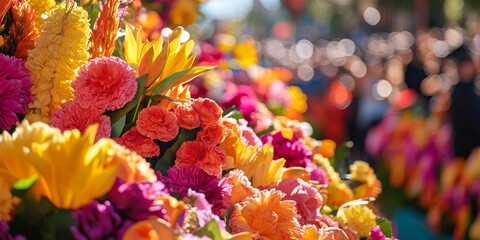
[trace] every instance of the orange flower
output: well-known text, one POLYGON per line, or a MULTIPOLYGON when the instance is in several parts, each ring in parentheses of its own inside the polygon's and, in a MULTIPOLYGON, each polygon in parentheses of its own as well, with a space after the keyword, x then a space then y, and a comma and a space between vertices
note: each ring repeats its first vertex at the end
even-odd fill
POLYGON ((143 157, 147 158, 157 156, 160 154, 160 149, 158 145, 151 138, 145 137, 141 134, 140 134, 136 128, 133 128, 123 134, 120 138, 113 138, 117 143, 135 152, 143 157))
POLYGON ((191 107, 192 106, 184 105, 179 105, 175 108, 174 113, 177 118, 177 122, 179 126, 185 129, 190 130, 194 129, 200 126, 200 119, 198 115, 191 107))
MULTIPOLYGON (((29 6, 28 1, 13 1, 13 4, 11 8, 11 11, 13 19, 13 25, 9 28, 9 33, 13 41, 17 43, 15 50, 15 56, 19 58, 26 59, 28 51, 35 47, 35 40, 38 35, 38 30, 35 25, 34 21, 36 17, 36 11, 29 6)), ((1 8, 0 11, 0 22, 2 18, 1 8)))
POLYGON ((145 136, 160 140, 160 141, 167 142, 173 140, 178 134, 179 128, 175 114, 169 111, 165 108, 161 106, 152 106, 143 109, 139 112, 137 122, 137 128, 140 133, 145 136))
POLYGON ((327 188, 327 200, 326 204, 327 206, 331 206, 340 207, 341 205, 354 199, 354 196, 352 191, 348 186, 348 185, 343 182, 330 182, 327 188))
POLYGON ((178 150, 176 154, 175 166, 179 168, 193 168, 197 167, 203 170, 209 174, 215 176, 221 176, 222 167, 225 163, 226 159, 226 155, 224 150, 216 146, 212 145, 208 145, 202 142, 198 141, 187 141, 182 144, 178 150))
POLYGON ((157 180, 154 170, 150 168, 150 164, 146 160, 136 153, 127 149, 116 144, 112 144, 111 147, 114 153, 112 161, 115 161, 119 166, 119 171, 117 175, 119 178, 125 182, 153 182, 157 180))
POLYGON ((12 3, 12 0, 0 0, 0 22, 2 21, 4 16, 8 10, 9 10, 12 3))
POLYGON ((194 111, 198 114, 200 118, 201 124, 203 126, 215 123, 219 121, 223 112, 221 108, 217 103, 210 99, 206 98, 198 98, 193 101, 192 107, 194 111))
POLYGON ((111 56, 114 50, 116 41, 119 22, 118 16, 119 0, 106 0, 103 4, 102 9, 95 23, 90 40, 90 47, 89 51, 91 55, 90 59, 93 59, 99 57, 111 56))
POLYGON ((248 178, 244 175, 244 172, 238 169, 231 171, 226 175, 224 176, 229 184, 232 185, 231 196, 231 200, 232 204, 235 204, 240 202, 247 198, 256 194, 258 190, 257 189, 252 187, 250 182, 248 178))
POLYGON ((321 141, 321 145, 319 147, 320 153, 323 157, 327 158, 331 158, 334 157, 335 153, 336 144, 334 141, 326 139, 326 140, 321 141))
POLYGON ((223 141, 224 137, 224 131, 223 127, 217 124, 213 124, 206 127, 201 130, 197 135, 197 140, 203 142, 207 144, 211 144, 215 145, 220 143, 223 141))
POLYGON ((233 233, 244 232, 250 232, 255 234, 254 239, 269 239, 273 240, 294 239, 299 239, 301 231, 296 212, 295 201, 285 200, 282 201, 284 194, 276 190, 263 190, 257 195, 248 198, 244 201, 234 205, 234 209, 229 223, 233 233))
POLYGON ((129 227, 122 238, 122 239, 126 240, 130 239, 143 240, 143 239, 148 240, 173 239, 177 239, 178 235, 170 225, 169 223, 162 219, 149 219, 138 222, 129 227))

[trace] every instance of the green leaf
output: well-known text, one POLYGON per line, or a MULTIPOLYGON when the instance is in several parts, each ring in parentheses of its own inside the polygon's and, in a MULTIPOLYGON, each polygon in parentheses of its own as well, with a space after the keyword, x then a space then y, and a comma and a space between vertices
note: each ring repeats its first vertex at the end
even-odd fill
POLYGON ((145 94, 146 90, 144 86, 148 76, 148 74, 147 74, 137 78, 137 91, 132 101, 128 102, 124 107, 115 111, 111 111, 106 114, 111 117, 110 118, 111 122, 115 123, 128 113, 130 110, 134 109, 142 98, 143 95, 145 94))
POLYGON ((87 12, 90 20, 90 28, 93 29, 95 22, 99 15, 101 10, 98 6, 99 5, 93 4, 89 4, 84 7, 84 8, 87 12))
POLYGON ((161 81, 153 88, 152 93, 153 97, 155 95, 161 95, 164 91, 168 89, 173 85, 182 77, 189 73, 192 69, 193 68, 190 68, 180 72, 177 72, 164 79, 161 81))
POLYGON ((385 236, 385 237, 390 238, 393 236, 392 226, 390 222, 386 219, 385 218, 377 217, 376 219, 376 223, 380 228, 382 232, 385 236))
POLYGON ((244 118, 243 114, 240 112, 236 106, 234 106, 224 111, 222 115, 223 115, 224 118, 233 118, 237 120, 242 119, 244 118))
POLYGON ((123 115, 119 120, 112 124, 111 129, 112 129, 111 134, 112 137, 120 137, 122 133, 125 126, 126 120, 126 115, 123 115))
POLYGON ((167 170, 175 164, 176 153, 180 147, 184 142, 189 141, 195 140, 197 132, 199 131, 198 127, 197 129, 191 130, 185 130, 184 128, 177 138, 175 142, 165 153, 158 161, 155 166, 155 171, 159 171, 165 176, 167 172, 167 170))
POLYGON ((274 130, 275 130, 273 125, 272 125, 267 129, 256 134, 260 137, 262 137, 262 136, 270 133, 274 130))
POLYGON ((212 239, 213 240, 220 240, 224 239, 222 237, 220 228, 218 224, 215 220, 211 220, 195 233, 195 235, 201 237, 206 236, 212 239))
POLYGON ((46 220, 44 226, 42 227, 43 231, 42 234, 44 239, 72 239, 74 238, 70 229, 75 223, 75 221, 73 218, 72 211, 60 209, 56 209, 53 214, 49 216, 46 220))
POLYGON ((13 188, 15 190, 27 190, 31 188, 35 183, 38 179, 38 175, 31 176, 33 177, 21 179, 14 183, 13 188))

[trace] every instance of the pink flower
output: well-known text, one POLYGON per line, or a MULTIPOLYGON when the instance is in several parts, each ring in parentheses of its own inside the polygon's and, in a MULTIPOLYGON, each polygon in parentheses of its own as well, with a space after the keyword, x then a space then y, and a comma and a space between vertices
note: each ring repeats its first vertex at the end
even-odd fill
POLYGON ((17 114, 23 114, 27 108, 32 99, 31 100, 30 86, 32 85, 28 71, 24 66, 23 60, 2 54, 0 54, 0 130, 9 130, 15 123, 19 121, 17 114))
POLYGON ((58 128, 63 131, 67 130, 76 129, 80 130, 83 134, 89 125, 98 124, 98 130, 96 136, 95 141, 97 141, 101 138, 106 138, 110 137, 111 129, 110 120, 108 116, 102 115, 103 110, 90 110, 83 108, 81 104, 76 101, 69 101, 62 104, 60 108, 55 110, 52 115, 50 122, 51 125, 58 128))
POLYGON ((103 111, 108 110, 115 110, 120 108, 133 99, 137 89, 137 84, 134 70, 122 59, 115 57, 104 57, 91 60, 80 68, 78 77, 72 82, 72 88, 73 88, 76 101, 80 102, 82 106, 92 108, 99 109, 103 111))
POLYGON ((200 126, 200 119, 198 114, 189 106, 184 105, 180 105, 175 108, 174 112, 176 117, 177 117, 177 121, 179 126, 185 129, 190 130, 194 129, 200 126))
POLYGON ((171 141, 178 135, 179 127, 175 115, 161 106, 152 106, 144 109, 139 112, 137 122, 137 128, 140 133, 145 136, 165 142, 171 141))
POLYGON ((141 134, 140 134, 136 128, 132 128, 126 132, 119 138, 113 138, 117 143, 135 152, 145 158, 157 156, 160 154, 160 148, 151 138, 145 137, 141 134))
POLYGON ((226 154, 224 150, 216 146, 203 143, 199 141, 187 141, 182 144, 178 150, 176 154, 175 166, 180 169, 187 168, 199 168, 203 170, 209 174, 213 176, 221 176, 222 167, 226 161, 226 154))
POLYGON ((213 124, 219 121, 223 111, 219 105, 217 103, 210 99, 206 98, 197 98, 199 99, 195 99, 192 105, 193 110, 198 114, 200 119, 201 123, 202 126, 206 125, 213 124))
POLYGON ((296 202, 297 211, 300 217, 299 222, 302 224, 308 223, 316 218, 318 210, 322 207, 323 203, 323 198, 317 189, 310 184, 300 179, 294 178, 287 178, 277 183, 275 188, 286 194, 283 200, 292 200, 296 202))

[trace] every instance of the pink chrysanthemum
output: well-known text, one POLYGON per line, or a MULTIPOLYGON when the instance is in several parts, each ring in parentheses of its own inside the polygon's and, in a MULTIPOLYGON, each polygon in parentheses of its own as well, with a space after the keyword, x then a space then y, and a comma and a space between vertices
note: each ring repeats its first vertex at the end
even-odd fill
POLYGON ((0 130, 9 130, 15 123, 19 121, 17 114, 23 114, 31 100, 30 87, 32 85, 28 71, 24 66, 23 60, 2 54, 0 54, 0 130))
POLYGON ((74 90, 74 94, 76 101, 80 102, 82 106, 103 110, 115 110, 120 108, 133 99, 137 89, 137 84, 134 70, 122 59, 115 57, 104 57, 91 60, 86 64, 80 68, 78 76, 72 83, 72 87, 74 90))
POLYGON ((175 114, 169 111, 165 108, 161 106, 151 106, 140 111, 138 115, 137 124, 137 128, 140 133, 145 136, 165 142, 173 140, 178 134, 179 128, 175 114))
POLYGON ((98 124, 98 130, 95 139, 97 141, 102 138, 106 138, 110 137, 111 129, 110 120, 108 116, 102 115, 103 110, 91 110, 83 108, 79 102, 75 101, 69 101, 62 104, 61 108, 57 109, 53 112, 51 117, 50 124, 54 127, 56 127, 63 131, 68 130, 75 129, 79 129, 82 134, 86 130, 89 125, 98 124))
POLYGON ((119 138, 113 138, 117 143, 135 152, 144 158, 148 158, 160 155, 160 150, 159 146, 155 143, 153 139, 146 137, 139 133, 136 128, 132 128, 126 132, 119 138))

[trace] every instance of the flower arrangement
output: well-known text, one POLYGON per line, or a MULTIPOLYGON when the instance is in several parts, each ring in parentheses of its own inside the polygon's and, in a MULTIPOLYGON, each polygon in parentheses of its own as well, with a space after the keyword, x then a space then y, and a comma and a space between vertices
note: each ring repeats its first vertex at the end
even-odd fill
MULTIPOLYGON (((276 116, 266 108, 270 121, 267 131, 254 130, 256 119, 232 108, 225 110, 215 101, 206 97, 192 97, 188 82, 212 69, 215 65, 202 65, 195 61, 194 42, 182 27, 173 28, 168 35, 156 38, 122 19, 126 1, 105 0, 98 15, 93 14, 92 2, 79 5, 70 0, 53 6, 7 0, 6 9, 0 9, 2 22, 0 36, 9 41, 0 43, 0 82, 0 129, 5 130, 0 137, 0 235, 8 238, 93 239, 355 239, 363 238, 378 239, 393 238, 390 222, 375 213, 371 201, 381 193, 381 185, 368 163, 357 161, 349 165, 349 174, 339 173, 338 168, 342 164, 336 153, 336 144, 330 140, 319 141, 311 138, 304 123, 284 116, 276 116), (16 55, 23 37, 17 38, 12 16, 19 5, 23 15, 35 18, 35 14, 44 11, 46 18, 35 22, 25 21, 24 29, 38 29, 38 34, 30 36, 33 44, 24 44, 28 55, 16 55)), ((173 4, 186 4, 181 1, 168 1, 173 4)), ((252 63, 244 60, 241 65, 252 63)))
MULTIPOLYGON (((478 209, 480 202, 476 201, 479 197, 478 187, 480 182, 480 175, 477 170, 479 162, 478 151, 473 152, 469 159, 455 158, 451 150, 451 130, 449 125, 445 122, 443 113, 433 113, 428 116, 424 116, 414 111, 414 107, 401 110, 391 109, 384 120, 376 127, 370 131, 367 140, 367 150, 375 157, 382 160, 388 172, 390 186, 403 189, 407 199, 414 199, 421 208, 425 209, 427 222, 432 229, 438 232, 449 230, 456 238, 461 239, 467 236, 474 240, 480 236, 476 230, 480 221, 478 209), (445 221, 441 219, 452 219, 452 221, 445 221)), ((400 198, 397 203, 401 203, 400 198)))

